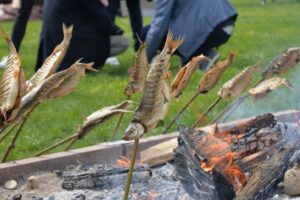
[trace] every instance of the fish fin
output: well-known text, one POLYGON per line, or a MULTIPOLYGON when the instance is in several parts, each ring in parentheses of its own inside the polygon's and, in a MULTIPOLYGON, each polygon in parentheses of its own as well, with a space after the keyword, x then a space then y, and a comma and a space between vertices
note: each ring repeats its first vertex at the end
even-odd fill
POLYGON ((4 30, 2 26, 0 26, 0 35, 6 40, 10 50, 10 53, 14 53, 14 54, 18 55, 18 54, 14 45, 11 39, 4 30))
POLYGON ((86 116, 85 118, 81 113, 80 116, 85 122, 87 120, 86 116))
POLYGON ((82 63, 85 69, 88 70, 98 72, 98 70, 92 67, 94 64, 94 62, 90 62, 92 63, 82 63))
POLYGON ((236 50, 232 51, 231 51, 228 56, 228 60, 231 62, 232 62, 234 58, 238 53, 238 51, 236 50))
POLYGON ((173 54, 179 46, 183 43, 184 39, 183 37, 180 37, 175 40, 173 40, 173 35, 172 31, 169 31, 167 35, 167 38, 165 44, 164 49, 166 49, 168 54, 173 54))
POLYGON ((210 62, 212 60, 202 54, 198 55, 200 56, 193 57, 189 63, 186 65, 188 65, 192 62, 201 62, 206 61, 210 62))

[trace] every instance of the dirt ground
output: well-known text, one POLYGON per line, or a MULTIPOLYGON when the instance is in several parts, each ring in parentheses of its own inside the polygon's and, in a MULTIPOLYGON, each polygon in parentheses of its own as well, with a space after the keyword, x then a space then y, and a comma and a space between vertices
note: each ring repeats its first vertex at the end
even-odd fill
POLYGON ((61 191, 62 189, 61 190, 62 179, 55 174, 56 173, 48 172, 38 172, 38 173, 26 175, 26 176, 19 180, 15 180, 19 183, 16 189, 12 190, 5 189, 3 185, 0 188, 0 199, 3 200, 11 200, 11 196, 12 197, 17 194, 22 194, 22 200, 31 200, 33 196, 38 197, 46 197, 55 192, 61 191), (36 189, 30 189, 26 186, 26 182, 27 180, 30 176, 34 176, 38 179, 39 187, 36 189))

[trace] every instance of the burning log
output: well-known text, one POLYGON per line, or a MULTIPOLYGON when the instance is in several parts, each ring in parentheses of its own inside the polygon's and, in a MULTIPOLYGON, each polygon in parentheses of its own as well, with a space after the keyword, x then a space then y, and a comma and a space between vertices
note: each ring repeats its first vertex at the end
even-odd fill
POLYGON ((251 175, 244 188, 243 187, 239 194, 234 200, 262 199, 266 199, 268 192, 272 191, 275 185, 279 183, 279 181, 283 179, 284 174, 288 167, 289 160, 291 156, 299 148, 300 144, 300 136, 298 132, 293 139, 288 141, 287 144, 280 144, 275 146, 273 156, 268 160, 264 162, 251 171, 251 175))
MULTIPOLYGON (((201 174, 205 171, 212 171, 212 174, 208 173, 206 175, 212 176, 220 181, 223 176, 225 182, 230 183, 227 189, 221 189, 217 182, 205 182, 214 188, 213 192, 218 193, 219 199, 233 199, 233 196, 224 197, 220 190, 225 191, 234 190, 236 195, 235 199, 239 200, 254 199, 266 199, 266 195, 274 189, 274 185, 278 183, 282 178, 286 169, 292 164, 290 160, 291 156, 295 152, 299 150, 300 138, 299 127, 289 126, 278 124, 272 114, 266 114, 227 130, 215 133, 208 133, 180 127, 179 145, 176 149, 175 162, 177 168, 183 173, 183 168, 190 173, 194 170, 198 172, 192 172, 192 177, 185 177, 183 181, 187 179, 193 179, 188 183, 194 185, 201 184, 201 181, 195 184, 193 177, 196 173, 201 174), (245 172, 249 173, 251 178, 246 178, 245 172), (260 147, 260 143, 265 144, 260 147), (291 127, 290 129, 285 127, 291 127)), ((197 190, 193 189, 193 192, 197 192, 199 186, 197 190)), ((201 188, 199 193, 203 194, 201 188)))
MULTIPOLYGON (((109 189, 117 187, 124 184, 126 180, 128 171, 130 171, 126 168, 106 167, 101 168, 87 172, 84 171, 64 173, 63 176, 64 180, 62 184, 62 188, 67 190, 88 189, 94 190, 97 189, 109 189)), ((133 182, 140 182, 138 181, 144 182, 148 181, 151 177, 152 173, 150 167, 147 165, 140 165, 142 166, 135 167, 133 177, 133 182)))

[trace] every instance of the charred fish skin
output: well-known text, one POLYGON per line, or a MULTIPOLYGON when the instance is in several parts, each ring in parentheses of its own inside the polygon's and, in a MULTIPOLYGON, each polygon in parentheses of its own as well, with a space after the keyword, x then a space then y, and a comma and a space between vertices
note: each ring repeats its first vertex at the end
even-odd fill
POLYGON ((7 64, 3 74, 3 77, 0 84, 0 108, 2 116, 5 120, 14 118, 16 112, 19 108, 21 104, 21 99, 25 91, 25 78, 19 55, 18 54, 13 43, 7 34, 0 28, 0 33, 2 37, 6 40, 9 47, 9 52, 7 64), (9 116, 6 115, 10 112, 9 116))
POLYGON ((218 92, 218 95, 223 98, 234 98, 241 94, 249 85, 252 80, 252 76, 254 72, 261 70, 257 63, 256 65, 250 66, 246 68, 245 69, 230 80, 226 82, 218 92))
POLYGON ((131 67, 130 74, 130 81, 124 90, 124 94, 129 95, 133 94, 134 93, 141 92, 144 86, 145 81, 149 70, 149 66, 147 54, 146 52, 147 44, 146 42, 143 42, 138 38, 140 45, 136 54, 134 60, 133 66, 131 67))
POLYGON ((79 139, 83 138, 86 134, 95 128, 100 124, 104 122, 105 122, 118 114, 128 112, 132 112, 127 110, 134 102, 132 101, 127 100, 117 105, 112 106, 103 108, 99 110, 94 112, 86 118, 85 117, 83 125, 78 128, 77 134, 77 138, 79 139))
POLYGON ((29 91, 55 72, 61 63, 69 47, 72 36, 73 29, 73 25, 72 25, 68 27, 67 28, 65 24, 63 24, 63 29, 64 37, 61 43, 55 47, 55 48, 49 57, 44 61, 42 65, 38 70, 30 79, 27 83, 27 92, 29 91))
POLYGON ((198 90, 203 94, 207 93, 209 91, 214 88, 221 76, 229 67, 237 53, 237 51, 231 51, 226 60, 219 62, 203 76, 198 85, 198 90))
POLYGON ((285 73, 286 73, 295 67, 300 61, 300 47, 292 47, 294 48, 290 48, 284 51, 274 59, 267 65, 266 70, 262 73, 262 77, 267 78, 271 77, 274 75, 279 75, 285 73))
POLYGON ((148 74, 146 80, 141 101, 134 113, 133 118, 131 123, 125 132, 124 140, 128 140, 140 138, 143 134, 148 132, 155 128, 158 121, 161 120, 164 113, 161 111, 166 110, 165 104, 166 102, 165 100, 167 95, 163 93, 166 91, 164 87, 165 80, 164 79, 168 70, 168 66, 169 60, 171 56, 178 47, 182 44, 183 40, 182 38, 178 38, 177 40, 173 40, 173 35, 169 31, 165 45, 161 53, 155 57, 153 64, 152 63, 148 74))
POLYGON ((181 95, 183 90, 185 89, 189 81, 194 73, 198 68, 200 63, 204 61, 209 61, 209 58, 206 57, 202 54, 198 56, 192 58, 190 62, 189 62, 183 67, 180 70, 176 76, 171 84, 171 96, 176 98, 176 99, 180 98, 181 95))
POLYGON ((265 80, 255 87, 251 89, 250 89, 248 93, 253 96, 257 99, 265 97, 271 92, 275 90, 279 87, 281 86, 285 86, 292 89, 294 88, 292 84, 286 78, 274 77, 273 78, 265 80))

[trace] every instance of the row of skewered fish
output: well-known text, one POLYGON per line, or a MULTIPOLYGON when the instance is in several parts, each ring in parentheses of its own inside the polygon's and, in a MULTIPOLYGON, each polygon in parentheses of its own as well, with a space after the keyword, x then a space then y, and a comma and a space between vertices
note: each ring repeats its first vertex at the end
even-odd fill
POLYGON ((5 127, 14 122, 22 120, 24 116, 39 104, 51 99, 62 97, 66 95, 76 88, 76 86, 81 78, 85 75, 85 70, 96 70, 92 68, 93 63, 81 63, 79 59, 69 68, 60 72, 55 73, 63 59, 68 49, 72 35, 73 26, 67 27, 63 25, 64 40, 53 50, 51 55, 47 58, 37 72, 26 82, 20 58, 11 40, 5 32, 1 28, 0 32, 1 36, 7 41, 9 48, 9 52, 7 65, 4 71, 2 80, 0 84, 0 109, 1 113, 0 118, 0 129, 5 127))

